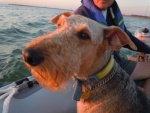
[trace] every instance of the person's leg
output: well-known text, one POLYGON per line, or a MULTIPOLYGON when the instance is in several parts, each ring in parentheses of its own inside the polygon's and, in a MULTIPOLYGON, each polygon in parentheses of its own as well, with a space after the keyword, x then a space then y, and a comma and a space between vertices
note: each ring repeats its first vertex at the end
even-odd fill
POLYGON ((150 62, 137 62, 137 63, 134 70, 133 71, 131 75, 131 76, 133 79, 134 80, 144 80, 145 79, 144 85, 143 86, 145 94, 149 97, 147 98, 150 98, 150 62))
POLYGON ((131 77, 135 80, 139 80, 146 79, 150 78, 150 62, 137 62, 137 63, 131 75, 131 77))
POLYGON ((144 87, 144 92, 150 100, 150 79, 146 79, 144 83, 143 89, 144 87))

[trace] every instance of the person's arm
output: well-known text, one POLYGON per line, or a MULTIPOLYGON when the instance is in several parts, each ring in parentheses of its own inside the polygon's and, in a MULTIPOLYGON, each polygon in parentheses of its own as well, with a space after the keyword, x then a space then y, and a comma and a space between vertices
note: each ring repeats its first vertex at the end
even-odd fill
MULTIPOLYGON (((150 47, 141 41, 137 38, 132 35, 126 28, 125 26, 125 31, 133 42, 137 47, 137 51, 139 52, 143 52, 149 54, 150 54, 150 47)), ((127 46, 123 46, 130 49, 131 49, 128 45, 127 46)))

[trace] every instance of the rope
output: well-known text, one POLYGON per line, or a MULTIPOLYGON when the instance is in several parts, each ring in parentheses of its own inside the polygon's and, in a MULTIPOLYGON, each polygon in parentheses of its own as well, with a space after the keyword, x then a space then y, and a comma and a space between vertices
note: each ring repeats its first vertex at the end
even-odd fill
POLYGON ((3 105, 3 109, 2 113, 8 113, 9 107, 10 102, 13 96, 17 93, 18 89, 18 87, 12 86, 14 87, 10 87, 6 89, 2 90, 0 90, 0 96, 1 94, 0 99, 1 100, 5 98, 6 98, 4 101, 3 105))
POLYGON ((24 90, 24 89, 32 87, 35 82, 35 80, 33 76, 31 76, 24 79, 20 79, 22 80, 13 83, 4 87, 0 88, 0 100, 4 99, 3 108, 3 109, 2 113, 8 113, 9 112, 9 108, 10 102, 13 97, 17 92, 18 94, 18 90, 21 91, 19 90, 24 90))

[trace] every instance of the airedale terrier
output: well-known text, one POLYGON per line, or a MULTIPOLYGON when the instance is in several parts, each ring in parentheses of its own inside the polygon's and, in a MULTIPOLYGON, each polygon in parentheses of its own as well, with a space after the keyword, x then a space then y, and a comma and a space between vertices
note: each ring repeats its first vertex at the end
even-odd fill
POLYGON ((51 22, 57 24, 58 27, 56 31, 46 34, 35 39, 27 44, 26 48, 22 52, 25 64, 29 68, 36 79, 42 86, 54 90, 65 87, 65 83, 73 76, 76 81, 76 89, 73 98, 78 101, 77 108, 78 106, 78 113, 150 113, 150 102, 146 97, 136 86, 134 82, 126 72, 120 68, 118 64, 115 61, 112 55, 112 51, 117 51, 123 46, 128 44, 132 49, 137 49, 133 42, 129 38, 120 28, 112 26, 113 27, 107 27, 100 24, 92 20, 82 16, 78 15, 72 15, 71 13, 67 12, 57 16, 51 20, 51 22))

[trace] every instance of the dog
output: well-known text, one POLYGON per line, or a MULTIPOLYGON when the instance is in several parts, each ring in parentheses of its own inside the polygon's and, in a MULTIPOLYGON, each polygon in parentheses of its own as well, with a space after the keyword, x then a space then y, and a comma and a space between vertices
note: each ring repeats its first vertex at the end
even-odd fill
POLYGON ((147 98, 137 87, 134 82, 126 72, 117 64, 112 55, 112 51, 117 51, 123 46, 128 44, 132 49, 136 50, 137 48, 127 35, 119 28, 114 26, 108 27, 100 24, 92 20, 87 18, 80 15, 74 15, 70 12, 66 12, 54 17, 51 21, 52 23, 57 24, 57 30, 55 31, 36 38, 29 42, 26 47, 22 52, 25 65, 29 68, 36 79, 42 86, 54 91, 65 88, 65 83, 73 77, 76 82, 75 87, 75 91, 73 99, 77 100, 77 109, 78 113, 150 113, 150 102, 147 98))

